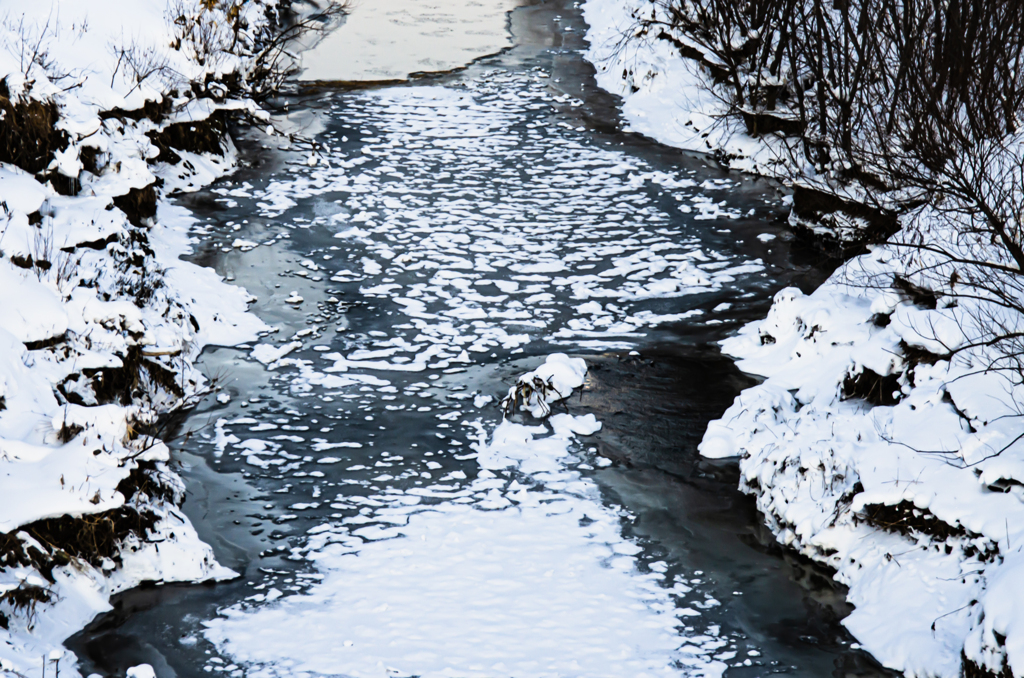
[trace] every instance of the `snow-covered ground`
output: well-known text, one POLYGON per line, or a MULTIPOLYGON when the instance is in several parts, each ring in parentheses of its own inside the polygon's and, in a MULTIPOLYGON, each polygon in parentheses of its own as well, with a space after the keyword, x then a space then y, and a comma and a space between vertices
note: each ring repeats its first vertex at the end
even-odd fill
POLYGON ((835 568, 857 610, 843 622, 866 648, 886 665, 914 676, 959 676, 962 654, 998 673, 1005 658, 1016 676, 1022 671, 1019 583, 1023 581, 1024 507, 1019 489, 1024 469, 1019 439, 1024 430, 1013 390, 1004 375, 984 371, 985 358, 981 350, 941 357, 966 339, 959 329, 966 303, 950 309, 951 293, 940 297, 938 309, 923 308, 893 291, 868 288, 864 279, 907 272, 890 248, 881 247, 850 262, 809 297, 792 288, 780 292, 767 319, 749 325, 722 345, 725 352, 738 358, 741 370, 768 377, 765 382, 742 393, 721 419, 711 424, 700 449, 708 457, 741 456, 742 488, 756 495, 758 505, 781 542, 835 568), (868 401, 855 385, 873 384, 868 401))
MULTIPOLYGON (((219 108, 241 108, 260 115, 252 101, 225 99, 224 77, 247 74, 254 46, 270 27, 266 2, 241 3, 232 32, 228 4, 173 3, 163 0, 48 3, 8 0, 0 18, 0 126, 7 125, 0 165, 0 497, 0 525, 4 568, 0 573, 0 666, 7 675, 35 675, 57 667, 63 641, 108 606, 109 596, 145 581, 190 581, 231 577, 233 573, 218 565, 177 506, 184 486, 168 467, 168 449, 158 438, 161 417, 210 385, 191 365, 205 344, 231 344, 254 337, 263 323, 247 314, 248 294, 221 282, 212 271, 179 261, 189 249, 190 214, 161 198, 174 189, 193 189, 232 169, 230 143, 222 155, 179 152, 174 165, 152 162, 162 152, 154 140, 171 123, 199 123, 219 108), (40 152, 36 137, 49 135, 55 124, 57 141, 52 153, 40 152), (142 520, 134 536, 118 523, 142 520), (95 548, 110 532, 115 543, 95 548)), ((59 670, 76 675, 70 657, 59 670)))
MULTIPOLYGON (((989 347, 959 350, 984 334, 979 320, 998 318, 1012 332, 1021 324, 1017 316, 954 286, 965 271, 917 250, 888 243, 850 261, 809 297, 794 289, 780 291, 766 320, 752 323, 722 345, 744 371, 766 377, 764 382, 743 392, 720 420, 710 425, 700 451, 712 458, 740 457, 743 489, 751 493, 780 542, 834 568, 857 610, 843 622, 866 649, 887 666, 914 676, 959 676, 963 658, 995 674, 1024 675, 1024 519, 1024 452, 1020 389, 1003 374, 989 369, 994 355, 989 347), (894 275, 912 284, 896 289, 894 275), (916 285, 935 294, 919 296, 916 285)), ((651 10, 642 0, 588 0, 585 7, 591 45, 588 57, 596 66, 599 85, 623 97, 623 114, 631 128, 664 143, 686 149, 734 156, 732 167, 777 176, 773 143, 749 138, 737 121, 720 118, 725 108, 706 85, 706 75, 671 44, 652 35, 631 34, 635 12, 651 10)), ((974 258, 986 244, 968 241, 924 207, 904 217, 897 242, 938 243, 974 258)))
MULTIPOLYGON (((741 120, 724 116, 728 109, 727 102, 706 86, 707 75, 696 62, 681 57, 675 45, 651 32, 638 32, 638 16, 647 16, 658 7, 647 0, 588 0, 583 4, 584 16, 589 27, 586 37, 591 45, 585 57, 595 66, 597 83, 602 88, 622 97, 622 112, 627 128, 667 145, 695 152, 713 154, 734 169, 774 177, 782 162, 781 139, 750 138, 741 120)), ((673 36, 685 42, 685 36, 673 36)))

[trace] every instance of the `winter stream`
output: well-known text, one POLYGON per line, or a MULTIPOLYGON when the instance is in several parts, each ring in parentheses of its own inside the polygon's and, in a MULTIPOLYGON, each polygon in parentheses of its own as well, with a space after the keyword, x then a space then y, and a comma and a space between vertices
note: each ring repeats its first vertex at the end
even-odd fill
POLYGON ((737 486, 734 466, 700 461, 695 450, 708 420, 720 415, 748 380, 714 350, 714 341, 766 310, 775 291, 790 284, 812 289, 825 273, 798 251, 781 222, 786 206, 774 187, 620 131, 614 99, 597 89, 581 53, 586 26, 571 2, 549 2, 515 9, 509 21, 515 47, 453 73, 398 85, 349 90, 309 90, 279 102, 279 125, 301 130, 313 144, 250 130, 238 143, 243 167, 231 177, 178 201, 194 213, 195 258, 257 296, 252 310, 274 330, 252 345, 206 351, 203 366, 227 386, 192 412, 174 446, 190 491, 184 510, 238 579, 218 585, 151 587, 132 591, 70 644, 87 672, 121 677, 128 666, 149 662, 160 676, 462 676, 519 677, 759 676, 781 672, 802 676, 884 675, 842 630, 843 595, 824 573, 781 551, 737 486), (517 377, 559 351, 587 360, 586 383, 547 423, 518 413, 503 424, 498 401, 517 377))

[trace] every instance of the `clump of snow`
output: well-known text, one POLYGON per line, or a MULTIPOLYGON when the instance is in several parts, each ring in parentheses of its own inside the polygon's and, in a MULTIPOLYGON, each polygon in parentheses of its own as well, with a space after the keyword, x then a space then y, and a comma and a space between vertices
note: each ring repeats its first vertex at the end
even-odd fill
POLYGON ((585 361, 579 358, 572 358, 562 353, 548 355, 544 364, 532 371, 520 376, 502 401, 502 408, 508 412, 513 411, 518 407, 530 412, 534 417, 543 417, 550 413, 550 404, 568 397, 577 388, 583 385, 587 370, 585 361))
POLYGON ((293 351, 302 347, 301 342, 295 341, 276 347, 270 344, 259 344, 253 348, 250 355, 256 360, 266 365, 274 363, 293 351))
POLYGON ((126 678, 156 678, 156 673, 152 666, 148 664, 142 664, 129 668, 126 673, 126 678))

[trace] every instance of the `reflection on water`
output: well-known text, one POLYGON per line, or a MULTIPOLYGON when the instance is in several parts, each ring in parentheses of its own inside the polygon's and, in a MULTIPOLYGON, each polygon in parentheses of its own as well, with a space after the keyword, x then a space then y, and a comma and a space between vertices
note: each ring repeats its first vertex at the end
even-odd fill
POLYGON ((202 218, 195 256, 259 296, 253 311, 279 330, 255 347, 210 350, 203 357, 209 371, 229 375, 230 402, 205 401, 188 423, 197 430, 177 451, 190 485, 186 513, 241 580, 216 587, 167 587, 135 591, 71 644, 87 669, 115 675, 134 663, 149 661, 161 676, 342 674, 373 675, 381 638, 405 642, 397 676, 421 666, 450 666, 484 675, 531 675, 514 643, 527 640, 567 676, 574 650, 602 660, 583 673, 618 675, 588 629, 654 624, 634 642, 673 676, 728 666, 729 675, 881 675, 837 625, 845 606, 825 573, 780 553, 737 487, 735 467, 701 461, 694 450, 707 421, 721 413, 748 380, 708 345, 738 324, 765 311, 773 291, 787 284, 815 285, 823 273, 806 263, 775 221, 780 209, 774 188, 616 131, 614 101, 596 89, 579 53, 584 25, 568 1, 518 9, 510 22, 521 45, 510 52, 424 86, 319 95, 289 102, 293 117, 316 117, 316 152, 264 149, 258 133, 240 143, 254 166, 185 202, 202 218), (591 369, 584 392, 567 406, 573 415, 593 414, 605 424, 599 435, 576 440, 535 433, 553 454, 534 469, 481 466, 480 447, 501 420, 493 399, 553 349, 585 354, 591 369), (472 618, 493 647, 523 619, 537 621, 492 653, 457 628, 472 618), (440 534, 457 534, 470 551, 431 549, 440 534), (542 633, 547 604, 559 633, 542 633), (513 602, 520 613, 501 620, 513 602))

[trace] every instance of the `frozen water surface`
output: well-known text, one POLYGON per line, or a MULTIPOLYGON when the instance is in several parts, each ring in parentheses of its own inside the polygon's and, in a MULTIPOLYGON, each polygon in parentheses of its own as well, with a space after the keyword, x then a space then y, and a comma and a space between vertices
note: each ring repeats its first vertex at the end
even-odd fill
POLYGON ((304 120, 307 141, 251 131, 239 144, 251 166, 202 193, 181 199, 197 216, 195 256, 259 297, 252 310, 276 329, 253 345, 207 352, 206 366, 226 380, 226 396, 206 401, 185 423, 178 455, 191 481, 187 509, 201 535, 243 578, 211 588, 169 587, 136 591, 72 643, 85 668, 112 674, 146 660, 160 675, 299 676, 717 676, 790 671, 804 675, 875 672, 836 625, 844 607, 818 573, 772 555, 749 504, 735 492, 735 471, 697 460, 695 446, 708 419, 719 416, 746 380, 706 345, 765 308, 778 287, 817 280, 822 273, 798 262, 787 234, 771 221, 781 212, 773 189, 617 131, 614 104, 597 92, 579 54, 582 21, 567 2, 524 7, 511 15, 516 49, 439 80, 359 91, 322 92, 282 101, 278 128, 304 120), (540 366, 552 352, 582 356, 588 364, 556 358, 560 383, 585 385, 543 421, 521 412, 503 422, 497 403, 518 376, 540 366))
POLYGON ((301 79, 309 81, 374 81, 402 79, 414 72, 444 71, 461 67, 477 58, 495 53, 512 45, 507 29, 507 13, 520 3, 512 0, 355 0, 349 3, 349 13, 344 23, 313 48, 302 55, 301 79))

